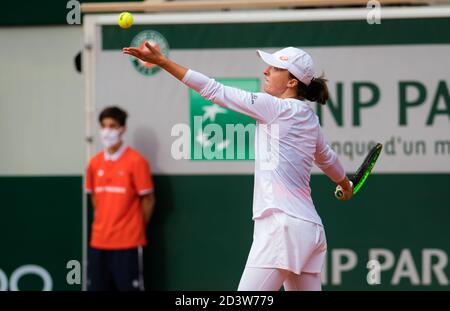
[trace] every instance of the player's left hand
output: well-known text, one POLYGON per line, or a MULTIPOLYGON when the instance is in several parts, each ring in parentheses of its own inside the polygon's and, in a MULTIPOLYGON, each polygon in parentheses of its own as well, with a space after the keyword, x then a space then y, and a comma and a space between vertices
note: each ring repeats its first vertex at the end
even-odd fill
POLYGON ((130 47, 126 47, 122 49, 123 53, 126 54, 133 56, 145 62, 151 63, 159 66, 164 63, 165 59, 165 57, 158 49, 153 46, 147 41, 144 46, 140 47, 141 48, 130 47))

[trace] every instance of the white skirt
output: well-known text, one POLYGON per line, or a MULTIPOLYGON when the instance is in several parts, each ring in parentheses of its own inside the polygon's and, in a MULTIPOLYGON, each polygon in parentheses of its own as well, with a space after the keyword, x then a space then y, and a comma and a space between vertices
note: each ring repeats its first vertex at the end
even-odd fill
POLYGON ((321 273, 326 257, 327 244, 323 226, 318 224, 290 216, 280 211, 276 211, 271 214, 263 218, 255 219, 253 242, 246 265, 247 267, 274 268, 285 269, 297 274, 301 274, 301 272, 314 273, 321 273))

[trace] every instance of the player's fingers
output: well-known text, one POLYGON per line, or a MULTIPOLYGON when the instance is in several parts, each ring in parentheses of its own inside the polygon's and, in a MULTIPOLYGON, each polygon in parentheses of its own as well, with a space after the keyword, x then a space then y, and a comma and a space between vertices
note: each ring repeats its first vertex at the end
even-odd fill
POLYGON ((132 53, 128 54, 129 55, 138 59, 142 60, 144 59, 140 56, 135 54, 130 54, 132 53))
POLYGON ((146 40, 145 45, 150 51, 155 52, 154 48, 152 46, 148 40, 147 42, 146 40))
POLYGON ((147 41, 146 40, 145 45, 152 53, 152 54, 159 55, 160 53, 151 42, 147 41))
POLYGON ((141 56, 140 55, 140 52, 135 50, 125 50, 124 53, 127 54, 137 57, 141 56))
POLYGON ((124 51, 123 53, 133 56, 137 57, 136 56, 136 53, 129 51, 124 51))
POLYGON ((139 54, 142 52, 137 48, 130 48, 129 51, 135 54, 139 54))
POLYGON ((132 50, 128 48, 124 48, 121 50, 125 53, 126 53, 130 54, 132 51, 132 50))
POLYGON ((125 47, 127 48, 123 48, 123 50, 131 51, 135 51, 135 52, 139 51, 139 48, 133 47, 125 47))

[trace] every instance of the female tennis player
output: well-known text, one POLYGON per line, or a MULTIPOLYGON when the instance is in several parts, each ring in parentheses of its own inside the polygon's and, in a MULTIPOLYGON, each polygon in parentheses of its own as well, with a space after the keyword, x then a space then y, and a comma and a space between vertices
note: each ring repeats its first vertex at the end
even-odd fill
POLYGON ((131 47, 122 49, 124 53, 160 67, 197 92, 204 98, 217 104, 254 118, 257 122, 255 137, 255 168, 253 209, 254 231, 253 241, 247 261, 238 289, 246 291, 275 291, 284 286, 285 290, 321 290, 321 279, 320 274, 324 263, 327 247, 325 235, 321 219, 317 213, 311 197, 310 180, 311 169, 314 162, 331 180, 343 188, 343 201, 352 197, 352 187, 336 154, 325 142, 317 116, 305 100, 326 104, 328 97, 328 91, 325 78, 314 77, 313 61, 309 54, 298 48, 288 47, 271 54, 258 50, 257 54, 268 66, 264 72, 264 93, 251 93, 235 88, 225 86, 199 72, 183 67, 163 55, 148 42, 142 48, 131 47), (260 138, 269 136, 270 151, 261 148, 260 138), (276 165, 266 165, 267 159, 276 159, 276 165), (276 131, 268 130, 269 127, 276 127, 276 131))

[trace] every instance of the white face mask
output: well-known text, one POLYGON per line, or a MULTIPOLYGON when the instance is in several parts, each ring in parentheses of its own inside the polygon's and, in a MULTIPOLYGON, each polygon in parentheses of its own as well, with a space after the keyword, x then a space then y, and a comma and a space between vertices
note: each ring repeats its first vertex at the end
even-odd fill
POLYGON ((100 130, 100 135, 101 141, 103 145, 105 148, 109 148, 115 145, 120 142, 122 131, 121 129, 117 129, 105 128, 100 130))

